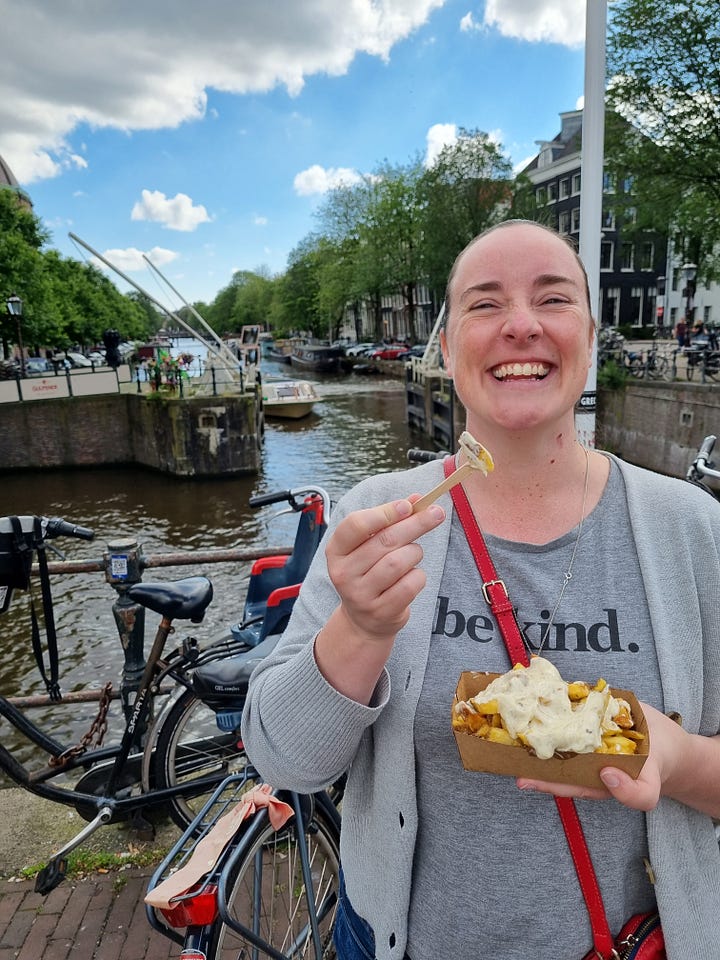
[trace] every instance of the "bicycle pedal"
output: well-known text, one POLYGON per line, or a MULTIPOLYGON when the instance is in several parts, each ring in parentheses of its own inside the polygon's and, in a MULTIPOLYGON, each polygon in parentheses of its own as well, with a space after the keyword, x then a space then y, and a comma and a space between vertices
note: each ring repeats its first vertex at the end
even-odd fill
POLYGON ((56 860, 49 861, 43 869, 37 874, 35 885, 35 892, 44 895, 48 894, 60 884, 65 879, 68 863, 66 858, 63 857, 56 860))

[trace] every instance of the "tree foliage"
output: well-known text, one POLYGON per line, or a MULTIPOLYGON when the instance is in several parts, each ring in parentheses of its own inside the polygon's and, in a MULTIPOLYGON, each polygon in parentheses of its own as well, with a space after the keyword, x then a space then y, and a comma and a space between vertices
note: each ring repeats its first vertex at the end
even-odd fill
POLYGON ((646 211, 650 221, 647 225, 662 229, 670 223, 680 236, 686 257, 706 266, 720 238, 720 11, 717 0, 619 0, 611 5, 608 44, 608 105, 633 128, 616 119, 607 126, 606 155, 618 171, 633 172, 635 200, 638 211, 646 211))

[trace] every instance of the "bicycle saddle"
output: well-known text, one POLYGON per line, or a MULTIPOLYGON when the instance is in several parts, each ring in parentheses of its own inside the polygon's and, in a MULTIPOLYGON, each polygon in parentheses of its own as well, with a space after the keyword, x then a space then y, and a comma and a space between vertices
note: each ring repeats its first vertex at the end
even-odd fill
POLYGON ((205 576, 195 576, 176 581, 139 583, 135 584, 128 589, 127 596, 134 601, 169 619, 188 619, 195 623, 199 623, 203 620, 205 612, 213 597, 212 583, 205 576))
POLYGON ((255 647, 236 656, 226 657, 204 664, 196 669, 193 676, 193 691, 209 705, 224 703, 228 697, 242 699, 246 696, 250 675, 259 662, 274 649, 280 638, 279 633, 268 637, 255 647))

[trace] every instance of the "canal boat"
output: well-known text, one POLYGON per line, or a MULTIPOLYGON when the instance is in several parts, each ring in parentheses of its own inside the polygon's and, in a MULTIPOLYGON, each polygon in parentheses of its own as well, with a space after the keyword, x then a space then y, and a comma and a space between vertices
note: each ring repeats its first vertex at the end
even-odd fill
POLYGON ((290 419, 300 419, 310 414, 315 403, 319 398, 313 386, 310 382, 302 380, 285 380, 279 381, 263 380, 262 386, 263 408, 266 416, 271 417, 290 419))
POLYGON ((318 372, 335 372, 339 370, 341 360, 344 354, 342 349, 328 344, 306 342, 301 344, 294 344, 290 356, 291 365, 296 368, 318 372))

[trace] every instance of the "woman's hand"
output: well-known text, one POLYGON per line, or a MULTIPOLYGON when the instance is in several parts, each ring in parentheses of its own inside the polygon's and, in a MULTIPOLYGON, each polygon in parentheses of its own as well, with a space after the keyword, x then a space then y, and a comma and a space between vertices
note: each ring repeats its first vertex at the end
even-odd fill
POLYGON ((420 497, 414 495, 409 499, 400 500, 352 513, 339 524, 326 548, 329 575, 340 597, 345 615, 354 628, 372 640, 383 642, 393 638, 409 618, 409 606, 427 582, 424 572, 417 567, 424 555, 417 539, 441 523, 445 515, 444 510, 435 505, 416 514, 412 514, 412 503, 420 497))
POLYGON ((341 602, 315 640, 315 657, 319 668, 328 681, 347 696, 368 703, 398 631, 406 624, 410 614, 410 605, 426 584, 425 572, 417 567, 424 553, 416 540, 443 522, 445 511, 436 504, 413 515, 412 506, 419 494, 408 498, 351 513, 339 523, 325 549, 329 575, 341 602))
POLYGON ((643 703, 642 708, 647 721, 650 741, 650 753, 636 780, 610 763, 599 772, 605 788, 596 789, 520 778, 516 781, 519 789, 534 790, 559 796, 587 799, 605 799, 612 797, 629 808, 646 811, 653 810, 662 795, 668 796, 713 816, 720 817, 720 738, 689 735, 674 721, 654 708, 643 703))

